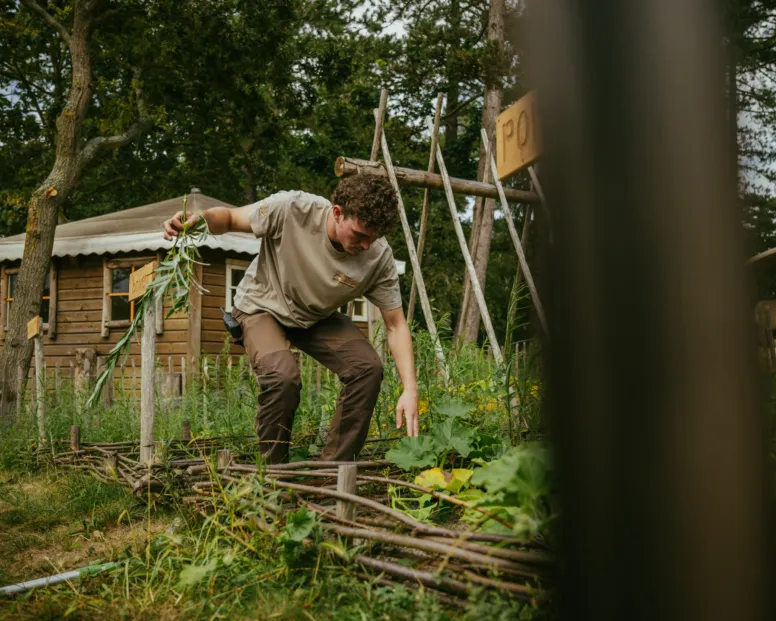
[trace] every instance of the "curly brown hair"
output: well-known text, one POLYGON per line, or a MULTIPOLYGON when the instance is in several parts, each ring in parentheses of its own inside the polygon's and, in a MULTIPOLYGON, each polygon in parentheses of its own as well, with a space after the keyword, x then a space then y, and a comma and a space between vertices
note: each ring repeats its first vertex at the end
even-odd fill
POLYGON ((331 197, 332 204, 339 205, 342 209, 345 217, 355 217, 368 229, 382 237, 390 231, 396 223, 398 218, 398 202, 394 191, 391 185, 386 179, 372 175, 360 173, 341 180, 331 197))

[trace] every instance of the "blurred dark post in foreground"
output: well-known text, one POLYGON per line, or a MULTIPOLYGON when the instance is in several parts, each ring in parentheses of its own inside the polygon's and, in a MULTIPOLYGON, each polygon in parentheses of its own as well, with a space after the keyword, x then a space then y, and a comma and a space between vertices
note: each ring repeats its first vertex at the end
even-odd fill
POLYGON ((714 2, 659 0, 597 1, 543 0, 531 3, 532 62, 539 93, 546 156, 541 169, 554 224, 554 245, 546 249, 552 335, 549 396, 564 497, 564 529, 567 560, 561 590, 563 619, 603 621, 745 621, 772 618, 771 595, 770 483, 766 475, 764 417, 753 344, 753 303, 746 278, 733 153, 725 104, 723 38, 714 2))

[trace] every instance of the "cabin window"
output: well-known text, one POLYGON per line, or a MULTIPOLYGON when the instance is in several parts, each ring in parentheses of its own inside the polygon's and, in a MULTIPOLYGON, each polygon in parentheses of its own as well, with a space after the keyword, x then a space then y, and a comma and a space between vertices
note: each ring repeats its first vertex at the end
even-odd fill
MULTIPOLYGON (((4 313, 3 324, 7 331, 11 308, 16 296, 19 268, 5 269, 5 274, 3 308, 4 313)), ((51 282, 54 269, 50 269, 46 275, 39 313, 41 318, 42 326, 44 330, 49 330, 49 318, 51 309, 52 293, 51 282)))
POLYGON ((231 260, 228 259, 226 265, 226 281, 225 302, 224 307, 227 312, 231 312, 233 308, 233 301, 239 286, 248 269, 249 262, 245 261, 231 260))
MULTIPOLYGON (((136 301, 129 301, 129 289, 130 277, 133 272, 150 262, 156 260, 155 257, 119 258, 105 257, 103 265, 103 286, 104 294, 102 332, 102 337, 108 337, 110 328, 127 328, 135 318, 136 309, 136 301)), ((157 328, 157 333, 161 332, 157 328)))
POLYGON ((127 268, 115 268, 111 270, 111 291, 108 295, 110 299, 111 311, 111 319, 114 321, 133 321, 135 312, 135 301, 129 301, 129 282, 130 276, 135 270, 135 266, 131 266, 127 268))
MULTIPOLYGON (((368 322, 367 307, 367 300, 363 297, 353 299, 353 314, 351 318, 353 321, 368 322)), ((340 312, 347 314, 347 305, 341 307, 340 312)))

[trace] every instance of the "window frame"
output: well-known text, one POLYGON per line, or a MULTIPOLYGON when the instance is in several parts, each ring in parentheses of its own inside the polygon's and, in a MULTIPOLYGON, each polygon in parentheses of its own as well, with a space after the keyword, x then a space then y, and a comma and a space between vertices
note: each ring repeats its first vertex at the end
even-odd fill
POLYGON ((353 300, 354 305, 353 308, 353 314, 351 318, 351 321, 368 322, 369 318, 368 313, 368 301, 365 297, 361 296, 353 300), (363 303, 363 314, 356 314, 356 303, 360 303, 359 302, 363 303))
MULTIPOLYGON (((111 328, 127 328, 131 325, 134 315, 135 301, 130 302, 130 319, 112 320, 111 297, 128 297, 129 293, 114 293, 112 289, 113 285, 113 269, 131 269, 130 273, 146 264, 158 260, 155 255, 135 257, 117 257, 103 256, 103 297, 102 320, 101 336, 105 338, 109 337, 111 328)), ((160 334, 159 326, 155 331, 160 334)))
MULTIPOLYGON (((15 299, 9 296, 11 276, 17 275, 20 271, 20 266, 14 267, 3 266, 0 275, 1 282, 0 291, 0 336, 4 336, 7 332, 9 327, 10 309, 10 304, 15 299)), ((56 332, 57 288, 57 270, 53 256, 49 264, 49 296, 42 296, 41 300, 48 300, 49 304, 48 321, 41 324, 41 329, 47 332, 50 338, 55 338, 56 332)))
POLYGON ((225 266, 225 289, 224 308, 226 312, 231 312, 233 308, 233 302, 232 289, 238 286, 239 283, 233 284, 232 279, 232 274, 233 270, 241 270, 246 272, 252 261, 250 261, 239 259, 226 259, 225 266))

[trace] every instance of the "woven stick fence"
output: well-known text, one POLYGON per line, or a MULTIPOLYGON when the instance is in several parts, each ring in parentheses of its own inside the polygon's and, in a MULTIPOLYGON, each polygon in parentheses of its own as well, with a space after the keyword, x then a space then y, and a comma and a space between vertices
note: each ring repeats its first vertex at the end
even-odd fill
MULTIPOLYGON (((458 498, 400 479, 401 473, 388 460, 372 459, 355 462, 306 461, 262 467, 256 466, 258 450, 255 438, 191 438, 185 422, 181 439, 156 444, 154 463, 142 465, 138 442, 80 442, 80 429, 73 426, 70 441, 54 441, 49 448, 56 467, 80 470, 104 482, 125 485, 141 498, 163 501, 177 497, 207 519, 218 521, 220 508, 227 508, 270 538, 281 536, 288 513, 303 508, 317 516, 322 540, 335 544, 326 547, 339 551, 342 561, 357 566, 357 575, 373 581, 377 575, 382 584, 407 583, 410 588, 428 588, 449 604, 461 604, 476 589, 490 590, 534 604, 546 596, 545 588, 552 583, 555 558, 542 542, 479 532, 454 521, 452 527, 422 522, 390 506, 391 496, 416 493, 430 494, 442 507, 480 511, 483 521, 491 519, 510 526, 504 519, 458 498)), ((250 548, 250 531, 218 523, 226 533, 250 548)), ((317 542, 307 538, 302 545, 315 548, 317 542)))

